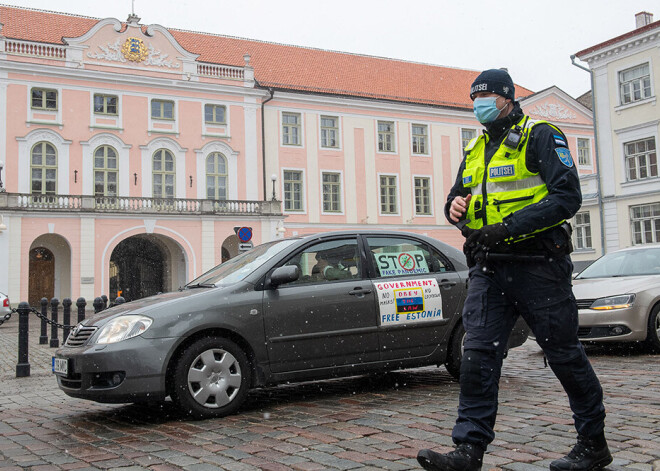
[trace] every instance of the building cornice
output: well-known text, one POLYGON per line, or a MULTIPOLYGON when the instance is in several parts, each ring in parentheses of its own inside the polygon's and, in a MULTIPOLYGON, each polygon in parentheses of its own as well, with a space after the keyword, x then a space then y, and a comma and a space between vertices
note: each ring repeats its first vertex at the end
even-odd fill
POLYGON ((269 96, 268 92, 262 89, 245 87, 241 81, 234 86, 204 82, 130 74, 124 74, 79 68, 76 69, 28 62, 17 62, 5 59, 0 59, 0 68, 7 73, 29 74, 35 77, 36 82, 40 76, 80 81, 92 81, 116 85, 128 85, 133 86, 137 84, 152 87, 183 91, 219 93, 240 96, 249 96, 264 99, 269 96))
POLYGON ((341 97, 309 94, 303 93, 276 91, 275 96, 275 100, 299 105, 302 108, 307 108, 317 110, 319 105, 328 106, 349 107, 371 113, 377 112, 389 114, 394 113, 423 115, 437 117, 458 118, 470 121, 467 125, 474 126, 481 126, 476 121, 473 113, 471 109, 459 110, 455 110, 421 104, 414 104, 400 103, 355 97, 341 97))
POLYGON ((637 35, 623 38, 619 41, 614 42, 611 44, 607 44, 602 47, 577 56, 582 60, 588 63, 592 69, 595 67, 626 57, 628 55, 656 46, 660 41, 660 28, 656 28, 651 30, 642 32, 637 35))

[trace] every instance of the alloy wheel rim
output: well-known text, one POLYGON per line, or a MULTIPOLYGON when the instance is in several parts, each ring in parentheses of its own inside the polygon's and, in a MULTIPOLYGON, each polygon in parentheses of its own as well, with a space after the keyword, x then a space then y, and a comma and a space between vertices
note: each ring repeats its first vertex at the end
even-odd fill
POLYGON ((219 408, 227 405, 236 397, 240 389, 242 381, 242 374, 238 360, 230 353, 223 349, 216 348, 207 350, 198 355, 191 364, 188 373, 187 381, 189 392, 197 403, 207 408, 219 408))

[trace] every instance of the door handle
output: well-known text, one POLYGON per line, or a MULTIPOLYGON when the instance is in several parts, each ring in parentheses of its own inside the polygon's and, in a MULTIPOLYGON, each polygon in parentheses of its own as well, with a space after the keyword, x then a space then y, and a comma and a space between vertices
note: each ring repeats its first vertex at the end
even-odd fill
POLYGON ((358 297, 363 297, 367 294, 369 294, 373 291, 370 289, 363 289, 359 287, 352 290, 347 294, 352 295, 354 295, 358 297))
POLYGON ((444 280, 437 285, 440 287, 449 288, 454 286, 458 283, 452 281, 444 280))

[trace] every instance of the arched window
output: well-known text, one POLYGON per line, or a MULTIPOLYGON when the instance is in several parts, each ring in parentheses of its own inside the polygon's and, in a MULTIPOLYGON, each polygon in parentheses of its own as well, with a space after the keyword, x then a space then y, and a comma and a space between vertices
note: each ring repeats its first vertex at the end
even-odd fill
POLYGON ((104 145, 97 148, 94 154, 94 188, 95 196, 106 196, 113 197, 117 196, 117 184, 118 166, 117 151, 111 146, 104 145))
POLYGON ((206 160, 206 189, 207 199, 218 200, 225 200, 227 197, 227 162, 225 156, 219 152, 214 152, 209 154, 206 160))
POLYGON ((53 195, 57 193, 57 154, 54 146, 47 142, 39 142, 33 146, 31 153, 31 193, 36 194, 51 194, 53 195))
POLYGON ((152 167, 153 179, 153 198, 168 198, 173 199, 175 195, 175 164, 173 155, 168 149, 158 149, 153 155, 152 167))

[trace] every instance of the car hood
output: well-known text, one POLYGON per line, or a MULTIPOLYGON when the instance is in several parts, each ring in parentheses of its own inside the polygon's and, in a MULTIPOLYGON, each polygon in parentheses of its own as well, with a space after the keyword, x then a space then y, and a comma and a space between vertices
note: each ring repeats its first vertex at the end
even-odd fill
POLYGON ((631 294, 653 288, 660 288, 660 275, 643 276, 635 276, 583 279, 573 279, 573 291, 576 299, 595 299, 603 297, 625 294, 631 294))
POLYGON ((224 290, 236 289, 236 284, 229 287, 203 288, 186 289, 179 291, 159 294, 145 298, 115 306, 94 314, 83 321, 83 325, 93 325, 100 326, 106 323, 110 319, 123 315, 134 314, 152 315, 156 313, 167 311, 171 311, 174 306, 181 304, 188 304, 195 298, 203 296, 207 296, 210 291, 221 294, 224 290))

